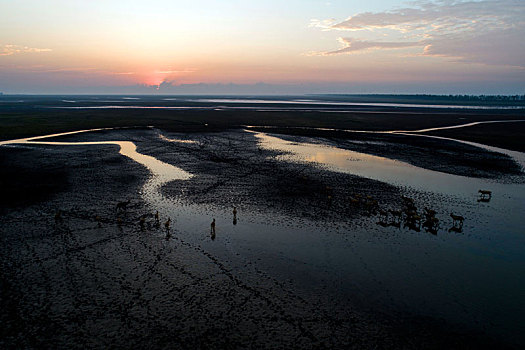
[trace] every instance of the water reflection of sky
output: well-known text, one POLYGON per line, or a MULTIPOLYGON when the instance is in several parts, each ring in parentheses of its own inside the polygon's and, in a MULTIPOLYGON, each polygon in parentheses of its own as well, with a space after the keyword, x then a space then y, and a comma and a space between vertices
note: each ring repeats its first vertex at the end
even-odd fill
MULTIPOLYGON (((417 203, 424 203, 437 211, 440 222, 440 230, 437 236, 400 229, 377 227, 365 227, 351 231, 352 237, 348 243, 331 236, 322 242, 310 243, 312 247, 323 246, 327 256, 318 258, 329 266, 326 270, 337 275, 349 289, 362 288, 362 293, 367 295, 368 300, 382 300, 421 313, 469 325, 483 325, 484 329, 511 339, 524 339, 517 330, 525 309, 525 243, 523 216, 525 212, 525 184, 503 184, 497 181, 453 175, 420 168, 403 162, 317 144, 291 142, 262 133, 256 133, 261 147, 289 153, 279 157, 284 161, 312 162, 335 171, 362 176, 396 185, 415 199, 417 203), (450 212, 463 215, 466 219, 463 233, 446 232, 450 225, 450 212), (479 189, 493 190, 493 199, 488 203, 477 203, 479 189), (345 275, 349 275, 357 284, 346 281, 345 275)), ((494 151, 504 152, 523 164, 524 154, 470 143, 494 151)))
POLYGON ((501 192, 510 192, 513 187, 521 190, 524 186, 497 183, 493 180, 474 178, 450 174, 417 167, 405 162, 358 152, 328 146, 319 144, 290 142, 264 133, 256 133, 262 147, 274 150, 288 152, 279 158, 286 161, 304 161, 317 163, 335 171, 356 175, 400 186, 412 187, 418 190, 454 195, 466 195, 477 192, 480 188, 493 187, 501 192))
MULTIPOLYGON (((144 185, 142 192, 146 200, 151 203, 162 201, 162 197, 160 190, 163 185, 169 182, 177 180, 187 180, 193 176, 182 169, 167 163, 161 161, 151 156, 137 152, 137 147, 132 141, 104 141, 82 142, 44 141, 38 140, 54 137, 63 136, 105 129, 94 129, 92 130, 85 130, 48 135, 0 142, 0 146, 5 145, 23 144, 36 145, 71 146, 88 146, 115 145, 120 147, 119 153, 146 167, 150 171, 151 175, 144 185)), ((192 143, 192 141, 186 140, 182 140, 163 138, 169 142, 173 142, 192 143)))
MULTIPOLYGON (((160 187, 170 181, 188 179, 192 175, 173 165, 159 161, 155 157, 137 152, 135 143, 127 141, 74 142, 37 141, 43 137, 0 142, 4 144, 24 143, 62 146, 119 145, 121 153, 148 168, 152 174, 142 188, 143 198, 153 211, 158 210, 162 218, 172 217, 175 235, 210 252, 233 270, 257 262, 259 268, 288 280, 308 286, 308 290, 320 293, 330 293, 345 300, 349 297, 373 304, 458 323, 474 329, 490 330, 494 334, 523 340, 518 331, 525 311, 525 239, 522 216, 525 211, 525 186, 452 175, 428 170, 395 160, 316 144, 293 143, 258 132, 261 147, 290 152, 281 157, 282 161, 314 162, 334 170, 367 177, 418 190, 410 193, 419 204, 423 200, 437 210, 442 226, 437 236, 375 225, 374 218, 365 219, 363 223, 342 230, 284 216, 277 213, 248 212, 240 207, 237 226, 231 223, 231 208, 217 208, 185 203, 183 193, 179 199, 162 195, 160 187), (447 232, 451 211, 465 216, 464 234, 447 232), (479 187, 494 190, 493 199, 488 203, 476 202, 479 187), (217 218, 217 239, 212 242, 209 238, 209 224, 212 217, 217 218)), ((167 150, 178 139, 160 136, 167 150)))
POLYGON ((189 99, 189 101, 212 103, 234 103, 251 104, 249 103, 258 104, 290 104, 313 105, 353 106, 364 106, 387 107, 398 107, 421 108, 444 108, 448 109, 452 108, 465 109, 523 109, 523 106, 492 106, 470 105, 423 104, 399 103, 395 103, 359 102, 342 102, 334 101, 312 100, 291 99, 285 100, 259 99, 246 99, 232 98, 230 99, 223 98, 219 99, 189 99))

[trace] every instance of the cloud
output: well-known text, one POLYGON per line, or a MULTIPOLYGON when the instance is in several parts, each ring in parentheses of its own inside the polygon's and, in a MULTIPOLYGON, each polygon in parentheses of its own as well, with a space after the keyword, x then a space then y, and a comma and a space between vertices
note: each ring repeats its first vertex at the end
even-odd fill
POLYGON ((6 44, 1 46, 0 47, 0 56, 7 56, 24 53, 34 53, 49 52, 53 50, 51 49, 43 48, 45 49, 37 48, 33 48, 25 46, 15 45, 10 44, 6 44))
POLYGON ((366 32, 367 36, 375 35, 388 41, 360 40, 359 38, 339 39, 344 48, 321 53, 325 55, 344 54, 366 49, 387 49, 418 46, 414 43, 425 44, 421 56, 436 56, 447 57, 455 61, 480 63, 492 65, 503 65, 525 67, 525 46, 522 41, 525 36, 525 0, 493 0, 471 1, 441 0, 436 2, 422 1, 414 2, 412 6, 383 12, 365 12, 354 15, 343 21, 335 23, 331 20, 313 20, 310 25, 326 30, 339 31, 350 31, 354 33, 366 32), (398 40, 387 40, 393 37, 398 40))
POLYGON ((321 55, 334 55, 348 53, 353 53, 359 51, 374 49, 395 49, 406 48, 411 47, 424 46, 424 42, 389 42, 369 41, 352 38, 339 38, 339 42, 343 44, 343 48, 333 51, 321 53, 321 55))
POLYGON ((318 20, 320 19, 312 19, 310 22, 310 23, 309 27, 313 27, 320 28, 323 30, 327 30, 326 31, 334 29, 333 27, 337 22, 337 20, 332 18, 333 19, 318 20))
POLYGON ((521 0, 485 0, 483 1, 449 1, 427 2, 418 2, 419 6, 414 8, 404 8, 391 11, 374 13, 370 12, 361 13, 350 17, 346 20, 332 25, 332 29, 347 30, 357 30, 381 28, 390 28, 402 31, 431 27, 436 31, 445 31, 455 32, 474 28, 479 29, 486 26, 490 27, 489 29, 510 27, 515 22, 521 21, 525 7, 525 3, 521 0))

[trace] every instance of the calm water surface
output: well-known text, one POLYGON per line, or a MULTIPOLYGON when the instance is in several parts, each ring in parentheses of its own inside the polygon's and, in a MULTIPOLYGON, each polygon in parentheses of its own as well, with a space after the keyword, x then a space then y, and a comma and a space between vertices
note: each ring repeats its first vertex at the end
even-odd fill
POLYGON ((352 106, 364 106, 387 107, 427 108, 443 108, 448 109, 452 108, 467 109, 521 109, 525 108, 521 106, 490 106, 468 105, 424 104, 396 103, 359 102, 344 102, 303 99, 290 99, 282 100, 260 99, 225 98, 219 99, 199 99, 187 100, 190 101, 212 103, 227 103, 258 104, 289 104, 312 105, 352 106))
MULTIPOLYGON (((136 151, 136 145, 128 141, 82 142, 54 142, 38 141, 41 137, 4 142, 0 145, 20 143, 71 146, 119 145, 121 153, 149 169, 151 176, 142 188, 142 195, 153 211, 158 209, 163 218, 172 217, 175 235, 207 250, 242 274, 244 264, 256 262, 264 270, 320 295, 333 295, 334 299, 344 302, 369 304, 388 312, 411 313, 445 320, 470 329, 485 331, 496 336, 501 336, 517 343, 525 341, 522 333, 525 304, 525 233, 522 215, 525 211, 525 185, 499 183, 495 181, 464 177, 427 170, 399 161, 312 143, 295 143, 262 133, 255 133, 261 147, 288 152, 279 158, 284 162, 307 162, 336 171, 363 176, 398 186, 418 203, 425 203, 437 210, 442 226, 437 235, 379 226, 370 217, 350 226, 328 227, 302 220, 273 215, 253 214, 240 211, 238 225, 232 225, 231 208, 221 210, 188 204, 161 194, 161 187, 171 181, 185 181, 193 175, 180 168, 136 151), (447 230, 451 225, 450 212, 465 216, 464 233, 455 233, 447 230), (488 203, 477 203, 477 192, 480 188, 493 190, 493 199, 488 203), (212 242, 209 237, 209 225, 212 217, 217 218, 217 238, 212 242)), ((176 140, 163 136, 167 150, 176 140)), ((524 154, 514 151, 513 156, 520 158, 524 154)))

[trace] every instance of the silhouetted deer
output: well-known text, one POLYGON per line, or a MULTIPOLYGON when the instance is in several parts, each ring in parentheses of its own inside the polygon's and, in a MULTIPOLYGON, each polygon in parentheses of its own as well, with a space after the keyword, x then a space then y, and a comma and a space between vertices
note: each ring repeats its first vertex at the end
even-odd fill
POLYGON ((457 215, 452 214, 454 213, 450 213, 450 215, 453 220, 453 227, 456 227, 461 228, 463 226, 464 218, 464 217, 457 215))
POLYGON ((477 200, 480 202, 489 202, 491 199, 492 192, 488 190, 479 190, 478 193, 480 194, 480 198, 477 200))
POLYGON ((425 217, 426 215, 427 219, 430 218, 435 217, 436 213, 436 211, 428 208, 426 207, 424 208, 425 212, 425 217))
POLYGON ((453 226, 447 231, 449 232, 453 232, 460 233, 464 232, 462 230, 462 227, 460 227, 453 226))
POLYGON ((404 206, 406 210, 417 210, 413 199, 409 197, 403 196, 401 196, 401 198, 403 202, 404 206))
POLYGON ((408 227, 410 229, 415 231, 420 232, 421 222, 421 216, 414 210, 407 210, 406 213, 406 217, 404 223, 404 227, 408 227))
POLYGON ((102 227, 101 220, 100 216, 96 215, 95 218, 95 220, 97 221, 97 225, 100 229, 102 227))
POLYGON ((388 220, 389 215, 388 211, 386 211, 381 209, 378 211, 379 217, 379 222, 385 223, 389 221, 388 220))
POLYGON ((60 210, 56 210, 58 211, 56 212, 54 217, 55 223, 58 223, 63 221, 60 210))
POLYGON ((402 214, 401 210, 388 210, 389 213, 392 214, 393 221, 396 222, 400 222, 401 218, 402 218, 402 214))
POLYGON ((425 222, 423 223, 423 227, 425 227, 427 232, 436 235, 439 228, 439 219, 433 216, 429 217, 428 215, 427 218, 425 222))
POLYGON ((130 200, 129 199, 126 201, 117 203, 116 208, 118 210, 126 210, 128 205, 130 204, 130 200))
POLYGON ((402 195, 401 198, 403 202, 406 206, 413 206, 414 204, 414 200, 412 198, 408 197, 402 195))
POLYGON ((357 198, 351 197, 350 195, 349 199, 351 204, 355 205, 359 204, 359 199, 357 198))
POLYGON ((369 196, 367 197, 370 197, 367 202, 365 202, 366 209, 367 209, 370 214, 372 214, 376 212, 379 208, 379 206, 378 201, 369 196))
POLYGON ((406 221, 413 222, 415 223, 418 222, 420 223, 422 218, 421 217, 416 211, 412 211, 407 214, 406 221))

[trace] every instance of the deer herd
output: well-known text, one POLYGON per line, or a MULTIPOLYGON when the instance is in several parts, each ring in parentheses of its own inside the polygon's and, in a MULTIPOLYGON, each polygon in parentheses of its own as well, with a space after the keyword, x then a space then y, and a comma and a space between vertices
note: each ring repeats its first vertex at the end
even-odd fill
MULTIPOLYGON (((370 214, 377 215, 378 219, 377 224, 384 227, 391 226, 400 228, 402 223, 404 228, 420 232, 422 226, 428 232, 436 235, 440 227, 440 221, 436 216, 437 212, 431 208, 424 207, 422 211, 418 210, 413 199, 406 196, 401 196, 401 209, 381 209, 377 200, 370 196, 365 197, 359 194, 355 194, 347 198, 352 205, 361 205, 365 207, 370 214)), ((452 224, 448 231, 453 232, 461 233, 465 219, 463 216, 450 213, 452 224)), ((159 213, 157 210, 154 214, 146 214, 139 217, 139 225, 142 231, 145 229, 146 223, 151 227, 151 222, 147 222, 145 218, 153 217, 155 226, 160 228, 160 220, 159 213)), ((116 209, 118 217, 116 221, 119 228, 123 225, 123 221, 119 214, 126 211, 132 200, 128 200, 116 203, 116 209)), ((478 202, 489 202, 492 197, 492 192, 488 190, 479 190, 478 202)), ((53 217, 56 224, 63 222, 62 212, 58 210, 53 217)), ((210 225, 210 232, 213 240, 215 237, 215 230, 216 222, 214 218, 210 225)), ((164 222, 164 226, 168 238, 171 224, 171 217, 164 222)), ((237 209, 233 206, 233 224, 237 225, 237 209)), ((98 228, 102 227, 102 219, 97 215, 95 218, 98 228)))
MULTIPOLYGON (((377 212, 379 220, 377 224, 385 227, 392 226, 399 228, 403 222, 403 227, 419 232, 423 226, 427 232, 436 235, 440 227, 440 220, 436 217, 437 211, 426 207, 420 213, 413 199, 405 196, 401 196, 402 209, 378 209, 377 212)), ((463 230, 463 224, 465 220, 463 216, 450 213, 452 224, 448 231, 451 232, 461 233, 463 230)), ((478 190, 479 195, 478 202, 490 202, 492 196, 492 192, 488 190, 478 190)), ((350 198, 351 203, 359 203, 355 196, 350 198)))
MULTIPOLYGON (((152 223, 145 220, 149 217, 153 217, 155 226, 160 228, 160 216, 158 210, 153 214, 147 214, 139 216, 139 225, 142 231, 146 228, 147 223, 149 228, 152 223)), ((124 222, 119 214, 125 213, 127 209, 131 202, 130 198, 128 200, 119 202, 116 205, 116 211, 118 216, 116 220, 118 226, 120 229, 124 222)), ((165 229, 167 233, 167 238, 170 238, 171 218, 169 217, 163 224, 165 229)), ((215 217, 210 225, 210 232, 213 240, 215 237, 215 230, 216 222, 215 217)), ((59 223, 63 221, 62 216, 60 209, 55 214, 55 223, 59 223)), ((233 206, 233 224, 236 225, 237 223, 237 208, 233 206)), ((101 220, 100 216, 97 215, 95 218, 99 228, 102 227, 101 220)))
MULTIPOLYGON (((440 227, 440 221, 436 216, 437 212, 431 208, 424 207, 422 211, 418 211, 418 210, 413 199, 405 196, 401 196, 401 202, 402 208, 400 209, 379 210, 379 221, 376 223, 382 226, 392 226, 400 228, 402 223, 404 228, 420 232, 422 226, 426 231, 435 235, 436 235, 440 227)), ((464 219, 462 216, 455 215, 451 213, 450 215, 453 220, 453 225, 449 232, 454 231, 461 232, 462 226, 464 219)))

